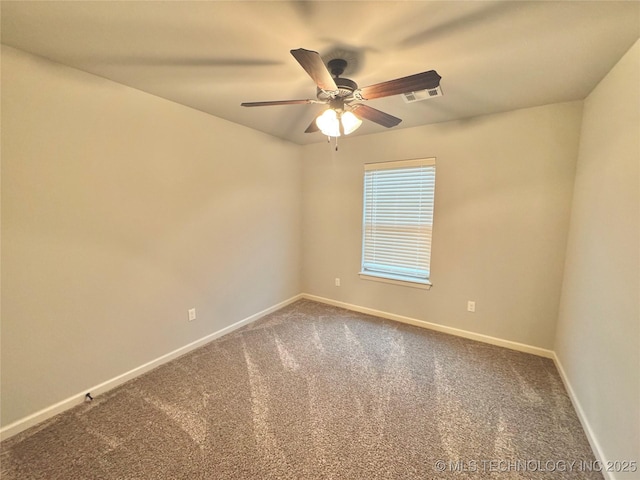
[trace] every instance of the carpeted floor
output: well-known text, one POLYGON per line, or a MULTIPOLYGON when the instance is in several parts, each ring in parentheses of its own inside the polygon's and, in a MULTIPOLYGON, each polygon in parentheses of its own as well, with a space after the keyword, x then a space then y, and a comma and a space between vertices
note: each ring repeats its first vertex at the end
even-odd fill
POLYGON ((555 478, 602 479, 601 473, 587 471, 595 459, 558 374, 551 360, 360 314, 303 299, 244 328, 211 343, 2 443, 0 458, 2 479, 403 479, 470 478, 537 479, 555 478))

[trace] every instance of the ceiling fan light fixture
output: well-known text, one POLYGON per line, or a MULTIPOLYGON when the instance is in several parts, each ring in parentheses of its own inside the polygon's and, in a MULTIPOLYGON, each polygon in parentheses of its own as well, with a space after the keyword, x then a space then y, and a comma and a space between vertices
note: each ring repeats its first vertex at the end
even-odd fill
POLYGON ((362 120, 356 116, 352 111, 346 111, 342 114, 341 119, 343 130, 345 135, 349 135, 356 130, 362 125, 362 120))
POLYGON ((329 108, 316 118, 316 123, 318 127, 324 135, 331 137, 337 137, 341 135, 340 130, 340 122, 336 111, 330 108, 329 108))
POLYGON ((348 135, 352 133, 360 127, 363 121, 350 111, 339 112, 332 108, 326 110, 316 118, 316 124, 323 134, 330 137, 337 137, 342 135, 340 134, 348 135))

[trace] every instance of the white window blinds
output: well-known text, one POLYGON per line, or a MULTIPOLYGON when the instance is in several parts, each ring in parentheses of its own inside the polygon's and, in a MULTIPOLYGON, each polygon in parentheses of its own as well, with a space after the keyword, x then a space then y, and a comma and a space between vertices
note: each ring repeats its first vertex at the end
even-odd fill
POLYGON ((365 165, 364 185, 363 233, 362 274, 420 283, 429 283, 431 243, 434 205, 435 179, 435 158, 378 163, 365 165))

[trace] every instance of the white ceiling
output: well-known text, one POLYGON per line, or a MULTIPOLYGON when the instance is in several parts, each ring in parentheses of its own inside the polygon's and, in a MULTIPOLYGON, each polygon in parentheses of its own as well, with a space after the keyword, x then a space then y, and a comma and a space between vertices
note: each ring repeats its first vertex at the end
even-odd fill
MULTIPOLYGON (((344 75, 364 86, 433 69, 442 76, 443 97, 407 104, 398 96, 368 101, 368 105, 404 119, 397 129, 558 102, 583 99, 640 36, 640 2, 591 1, 499 2, 490 1, 314 2, 286 1, 262 2, 226 1, 123 1, 2 1, 1 22, 3 43, 300 144, 325 141, 320 133, 302 133, 323 106, 302 105, 243 108, 240 102, 251 101, 315 98, 315 85, 288 51, 300 47, 318 51, 323 55, 338 48, 354 52, 356 63, 344 75)), ((384 127, 366 121, 354 135, 385 131, 384 127)))

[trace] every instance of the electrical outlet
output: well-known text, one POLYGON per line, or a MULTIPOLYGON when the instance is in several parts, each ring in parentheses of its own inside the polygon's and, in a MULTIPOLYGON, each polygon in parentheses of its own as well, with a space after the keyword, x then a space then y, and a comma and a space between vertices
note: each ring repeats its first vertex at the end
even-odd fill
POLYGON ((336 287, 340 287, 341 286, 341 282, 340 278, 335 278, 335 285, 336 287))
POLYGON ((196 318, 196 309, 194 308, 192 308, 188 310, 188 320, 191 321, 195 320, 196 318))
POLYGON ((467 304, 467 310, 470 312, 475 312, 475 301, 468 301, 467 304))

